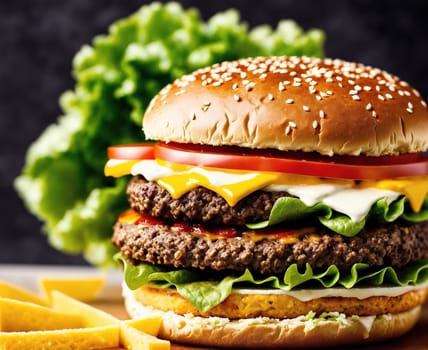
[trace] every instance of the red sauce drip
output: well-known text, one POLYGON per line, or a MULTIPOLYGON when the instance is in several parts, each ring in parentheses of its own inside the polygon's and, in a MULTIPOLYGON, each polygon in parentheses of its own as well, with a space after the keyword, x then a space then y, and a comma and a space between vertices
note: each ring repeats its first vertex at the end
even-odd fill
POLYGON ((165 223, 164 222, 153 217, 148 215, 141 215, 140 213, 140 217, 133 223, 136 225, 140 224, 149 225, 165 225, 165 223))

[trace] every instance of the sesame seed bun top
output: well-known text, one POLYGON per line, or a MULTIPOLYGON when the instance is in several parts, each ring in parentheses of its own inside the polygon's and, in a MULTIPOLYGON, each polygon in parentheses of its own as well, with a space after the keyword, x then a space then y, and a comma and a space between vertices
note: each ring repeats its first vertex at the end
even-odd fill
POLYGON ((185 76, 166 86, 150 103, 143 121, 145 136, 150 139, 183 143, 205 144, 217 146, 230 145, 253 148, 270 148, 284 150, 314 151, 322 154, 367 155, 376 156, 420 152, 428 149, 428 106, 416 90, 397 77, 379 69, 337 59, 320 59, 304 57, 276 57, 266 58, 258 57, 217 64, 185 76))

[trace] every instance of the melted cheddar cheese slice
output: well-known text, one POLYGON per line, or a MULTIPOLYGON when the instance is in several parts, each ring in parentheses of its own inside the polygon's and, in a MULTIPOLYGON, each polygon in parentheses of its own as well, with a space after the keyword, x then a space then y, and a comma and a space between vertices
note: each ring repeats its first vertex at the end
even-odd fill
MULTIPOLYGON (((375 181, 363 181, 357 184, 351 180, 320 179, 316 177, 269 172, 234 170, 184 165, 171 163, 160 160, 120 160, 110 159, 105 166, 105 175, 118 177, 128 174, 136 175, 141 174, 149 181, 155 181, 170 193, 173 198, 178 199, 185 193, 199 186, 203 186, 221 195, 229 205, 234 206, 243 198, 255 191, 262 189, 273 191, 286 191, 295 195, 308 205, 313 205, 315 201, 328 203, 340 212, 347 214, 356 221, 361 220, 376 200, 386 197, 389 203, 402 195, 407 197, 413 210, 419 212, 428 193, 428 175, 375 181), (349 205, 346 201, 351 190, 360 207, 357 213, 353 212, 347 212, 349 205)), ((354 208, 357 203, 352 203, 354 208)))

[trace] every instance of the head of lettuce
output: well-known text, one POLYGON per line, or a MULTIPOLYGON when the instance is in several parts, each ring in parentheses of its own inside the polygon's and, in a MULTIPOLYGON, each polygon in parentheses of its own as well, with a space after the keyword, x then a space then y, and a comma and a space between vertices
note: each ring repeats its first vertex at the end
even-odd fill
POLYGON ((119 213, 128 207, 124 191, 128 179, 115 179, 104 177, 103 170, 106 159, 106 149, 109 145, 144 141, 144 135, 140 127, 143 114, 149 102, 164 85, 191 71, 217 62, 251 56, 302 55, 321 57, 323 53, 324 34, 315 29, 305 32, 292 20, 280 21, 275 30, 266 24, 249 30, 245 23, 240 22, 239 13, 235 10, 229 10, 215 15, 204 23, 196 9, 185 10, 177 3, 160 4, 154 3, 143 7, 135 13, 112 24, 107 35, 96 36, 91 45, 84 45, 73 60, 73 72, 76 82, 74 90, 65 92, 60 99, 63 114, 55 124, 50 125, 30 147, 22 174, 16 179, 15 186, 30 211, 42 221, 50 244, 64 252, 83 255, 91 264, 102 266, 113 264, 114 247, 111 243, 112 227, 119 213))

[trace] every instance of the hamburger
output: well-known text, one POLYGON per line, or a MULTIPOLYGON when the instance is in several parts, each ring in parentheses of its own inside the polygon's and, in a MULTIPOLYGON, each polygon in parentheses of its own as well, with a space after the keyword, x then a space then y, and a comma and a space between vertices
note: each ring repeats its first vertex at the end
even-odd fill
POLYGON ((121 215, 114 227, 113 243, 119 249, 118 258, 124 265, 124 295, 126 308, 132 317, 156 313, 163 319, 159 336, 176 342, 206 346, 250 348, 314 347, 376 342, 399 336, 410 330, 416 323, 427 294, 428 278, 428 158, 422 153, 428 149, 428 112, 426 103, 415 89, 397 77, 379 69, 337 59, 320 59, 304 57, 259 57, 220 63, 185 76, 164 87, 148 106, 143 122, 144 135, 157 143, 122 145, 109 147, 105 174, 112 176, 132 175, 126 190, 131 208, 121 215))

